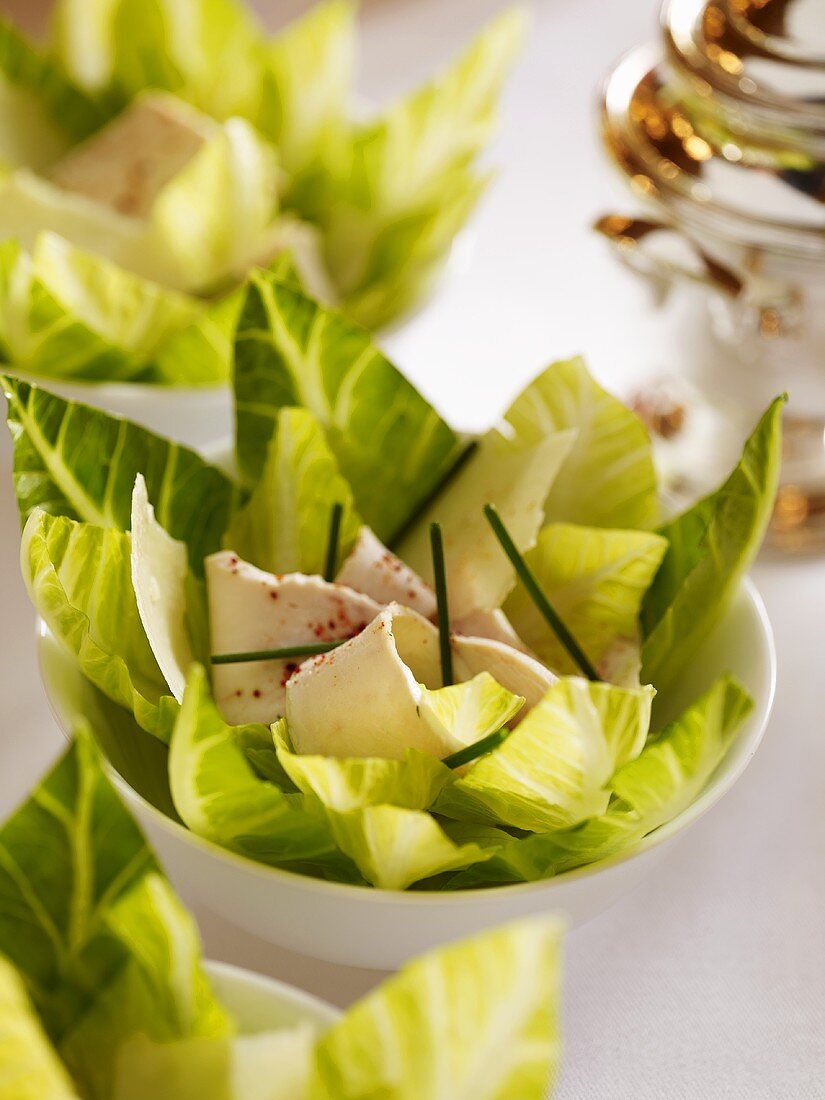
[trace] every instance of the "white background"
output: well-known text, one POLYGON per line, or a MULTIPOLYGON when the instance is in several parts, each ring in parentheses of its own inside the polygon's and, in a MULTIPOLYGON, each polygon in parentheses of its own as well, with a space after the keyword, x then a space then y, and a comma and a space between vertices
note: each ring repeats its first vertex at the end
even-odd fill
MULTIPOLYGON (((561 1100, 808 1100, 825 1094, 825 561, 760 562, 754 573, 773 621, 781 659, 776 709, 764 745, 738 786, 671 851, 670 858, 636 893, 569 938, 564 999, 566 1044, 561 1100)), ((419 318, 384 341, 391 355, 453 421, 481 426, 548 360, 582 350, 603 382, 621 393, 644 375, 684 364, 695 372, 709 366, 700 350, 704 316, 686 296, 656 315, 645 290, 619 269, 588 227, 598 212, 630 204, 604 164, 598 145, 595 108, 599 81, 621 51, 656 34, 654 0, 547 0, 536 4, 526 52, 507 94, 501 134, 491 156, 501 173, 474 222, 474 253, 468 271, 449 282, 419 318)), ((33 616, 19 578, 17 523, 9 479, 10 449, 4 437, 0 449, 0 563, 5 581, 0 599, 0 814, 6 815, 61 747, 35 667, 33 616)), ((448 57, 489 14, 503 6, 493 0, 376 0, 365 8, 361 91, 380 100, 416 80, 448 57)), ((304 960, 251 940, 205 912, 197 911, 209 955, 282 977, 343 1006, 370 987, 376 976, 304 960)), ((258 3, 269 19, 284 5, 258 3)), ((18 12, 33 16, 33 5, 17 2, 18 12)))

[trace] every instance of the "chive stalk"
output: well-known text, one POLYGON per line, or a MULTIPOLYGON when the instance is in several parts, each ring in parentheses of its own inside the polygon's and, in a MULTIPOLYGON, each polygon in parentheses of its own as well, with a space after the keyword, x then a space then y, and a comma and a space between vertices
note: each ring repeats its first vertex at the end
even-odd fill
POLYGON ((469 745, 443 758, 442 763, 453 770, 496 748, 506 740, 511 731, 505 727, 500 729, 469 745))
POLYGON ((484 513, 497 539, 514 567, 517 574, 540 613, 553 631, 573 661, 588 679, 597 682, 601 679, 574 637, 555 610, 532 570, 514 543, 495 506, 489 503, 484 506, 484 513))
POLYGON ((343 644, 348 639, 341 639, 332 641, 290 646, 276 649, 232 653, 216 654, 212 655, 210 662, 214 665, 241 663, 298 657, 302 658, 326 653, 343 644))
POLYGON ((450 634, 450 626, 442 530, 439 523, 433 522, 430 527, 431 546, 435 592, 436 596, 442 682, 442 686, 447 687, 454 683, 450 634))
POLYGON ((327 582, 333 582, 336 571, 339 546, 340 530, 343 513, 343 506, 342 502, 337 502, 331 507, 330 522, 324 578, 327 582))

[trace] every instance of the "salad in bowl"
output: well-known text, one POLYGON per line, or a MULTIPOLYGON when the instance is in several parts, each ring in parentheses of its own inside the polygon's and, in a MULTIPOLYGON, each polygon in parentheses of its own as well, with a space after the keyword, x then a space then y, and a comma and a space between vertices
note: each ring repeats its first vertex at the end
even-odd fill
POLYGON ((776 491, 782 398, 764 413, 725 484, 681 515, 663 519, 647 432, 634 414, 592 380, 580 359, 553 364, 517 396, 498 424, 475 440, 453 430, 354 323, 268 271, 252 275, 237 330, 234 375, 236 434, 232 472, 127 421, 72 403, 11 377, 5 380, 23 532, 20 560, 33 603, 65 659, 104 702, 99 724, 117 762, 140 752, 140 766, 125 779, 199 848, 223 848, 284 884, 311 879, 326 887, 450 898, 563 879, 572 871, 630 854, 695 803, 735 743, 753 701, 722 652, 694 690, 703 652, 740 596, 740 581, 759 546, 776 491))
POLYGON ((174 892, 140 830, 110 784, 89 731, 80 724, 68 750, 0 830, 0 1097, 10 1100, 320 1100, 382 1096, 388 1100, 469 1098, 543 1100, 552 1086, 559 1058, 560 925, 555 919, 519 922, 444 948, 412 963, 343 1014, 299 991, 237 969, 203 961, 197 926, 174 892))
POLYGON ((321 4, 276 36, 266 34, 249 11, 232 0, 120 0, 105 4, 61 0, 55 5, 46 50, 33 45, 2 19, 0 28, 0 355, 15 371, 68 383, 140 383, 166 387, 213 387, 228 380, 233 329, 243 297, 242 282, 253 266, 293 267, 310 291, 372 328, 384 326, 410 310, 426 296, 489 178, 476 164, 493 131, 500 90, 522 35, 522 13, 513 10, 498 17, 450 68, 386 109, 360 120, 352 101, 356 10, 344 0, 321 4))

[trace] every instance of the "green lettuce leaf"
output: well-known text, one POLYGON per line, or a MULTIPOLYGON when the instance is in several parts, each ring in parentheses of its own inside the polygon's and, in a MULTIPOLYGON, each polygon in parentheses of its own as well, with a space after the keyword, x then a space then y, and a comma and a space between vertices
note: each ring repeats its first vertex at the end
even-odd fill
POLYGON ((696 800, 723 759, 754 702, 733 676, 722 676, 675 721, 649 741, 639 756, 620 767, 608 785, 613 799, 606 813, 573 828, 511 841, 502 847, 484 867, 464 872, 449 884, 458 888, 545 878, 625 852, 656 828, 674 819, 696 800))
POLYGON ((327 815, 333 836, 339 848, 352 859, 367 882, 382 889, 403 890, 417 881, 451 870, 466 867, 494 855, 492 850, 485 850, 475 843, 454 844, 429 813, 397 806, 381 804, 364 806, 344 812, 327 809, 327 815))
POLYGON ((326 310, 294 289, 261 272, 252 275, 237 332, 235 358, 236 442, 239 470, 246 481, 255 484, 261 475, 280 408, 294 406, 310 409, 322 425, 343 476, 351 486, 359 513, 380 538, 386 543, 443 480, 456 459, 460 447, 458 438, 425 400, 373 344, 368 334, 334 311, 326 310))
POLYGON ((275 1031, 218 1039, 198 1037, 157 1044, 144 1036, 136 1037, 121 1054, 118 1065, 118 1077, 113 1100, 208 1100, 306 1100, 309 1080, 313 1065, 314 1030, 311 1024, 305 1022, 294 1027, 283 1027, 275 1031))
POLYGON ((502 84, 523 36, 523 13, 511 10, 493 21, 451 67, 430 83, 394 105, 384 116, 353 130, 351 141, 336 165, 330 187, 331 197, 322 214, 326 238, 326 259, 348 313, 372 330, 411 306, 429 290, 455 235, 474 207, 486 181, 474 169, 475 159, 492 134, 502 84))
POLYGON ((72 1081, 45 1034, 21 978, 9 963, 0 956, 0 1080, 3 1096, 8 1100, 78 1100, 72 1081))
POLYGON ((641 420, 622 403, 596 383, 579 357, 551 365, 521 393, 506 412, 505 419, 518 440, 526 444, 535 444, 550 433, 573 429, 577 431, 576 441, 545 503, 546 519, 590 526, 634 529, 654 526, 658 516, 657 484, 649 436, 641 420))
MULTIPOLYGON (((556 523, 548 525, 540 532, 536 546, 524 556, 563 621, 593 664, 597 666, 617 641, 639 642, 639 617, 642 600, 659 568, 668 545, 665 539, 655 534, 638 531, 620 531, 556 523)), ((575 673, 577 668, 520 582, 505 603, 504 610, 519 636, 548 666, 560 673, 575 673)))
POLYGON ((227 1033, 230 1027, 203 974, 194 926, 175 900, 141 834, 104 775, 98 753, 88 733, 81 729, 67 752, 29 798, 0 829, 0 946, 22 977, 45 1030, 90 1100, 108 1100, 118 1051, 129 1032, 143 1031, 154 1038, 227 1033))
POLYGON ((122 105, 146 87, 169 90, 214 117, 223 119, 236 114, 253 117, 257 109, 262 62, 261 33, 245 5, 228 0, 59 0, 52 15, 51 36, 55 55, 82 86, 105 93, 109 101, 122 105))
POLYGON ((70 81, 57 62, 31 45, 5 18, 0 18, 0 166, 24 165, 36 169, 44 168, 58 158, 72 142, 81 141, 99 127, 105 119, 105 113, 101 106, 70 81))
POLYGON ((653 692, 651 688, 625 689, 572 677, 559 680, 517 726, 504 743, 471 765, 463 776, 443 792, 434 810, 452 817, 473 819, 540 832, 570 825, 606 811, 610 795, 608 784, 616 768, 639 754, 647 737, 653 692))
POLYGON ((343 560, 357 537, 360 520, 353 508, 351 488, 341 476, 322 429, 311 412, 300 408, 283 408, 278 411, 261 478, 244 507, 235 514, 225 537, 225 545, 256 566, 276 574, 295 572, 323 575, 333 504, 344 504, 339 539, 339 560, 343 560))
POLYGON ((167 384, 212 384, 227 378, 234 321, 240 301, 239 295, 206 308, 194 300, 133 275, 99 256, 78 250, 54 234, 40 234, 31 253, 24 253, 14 240, 1 243, 0 328, 5 359, 28 373, 76 380, 139 381, 167 384))
POLYGON ((761 544, 775 501, 781 457, 781 418, 785 397, 779 397, 768 407, 745 446, 742 457, 724 485, 660 529, 670 544, 663 563, 642 604, 642 624, 645 637, 642 651, 643 675, 662 692, 670 688, 707 636, 721 620, 761 544))
POLYGON ((348 0, 329 0, 317 4, 268 43, 265 49, 265 65, 258 128, 277 146, 280 160, 290 179, 286 200, 306 212, 312 211, 315 188, 323 185, 323 177, 331 158, 341 154, 340 147, 348 129, 347 113, 353 77, 356 6, 348 0))
POLYGON ((189 673, 183 704, 172 735, 169 758, 170 786, 175 807, 185 825, 198 835, 264 863, 292 866, 313 871, 340 864, 346 873, 346 863, 338 855, 323 817, 306 809, 300 797, 286 794, 271 782, 259 777, 245 758, 244 753, 210 697, 206 673, 202 666, 193 665, 189 673))
POLYGON ((131 495, 137 474, 142 472, 158 521, 171 536, 187 544, 190 566, 195 576, 203 576, 203 558, 218 549, 238 494, 231 480, 219 470, 206 463, 195 452, 156 435, 138 425, 84 405, 65 400, 13 377, 5 376, 2 382, 9 405, 8 418, 14 445, 14 479, 20 513, 23 521, 37 508, 119 530, 128 530, 131 522, 131 495))
POLYGON ((61 1041, 61 1054, 93 1100, 108 1100, 122 1096, 124 1077, 131 1073, 132 1052, 136 1048, 144 1054, 146 1037, 156 1043, 168 1043, 180 1038, 201 1037, 210 1041, 230 1035, 234 1027, 217 999, 202 968, 200 935, 192 917, 186 912, 167 881, 159 874, 147 874, 116 902, 103 917, 104 929, 124 953, 125 961, 115 978, 97 992, 93 1004, 61 1041))
POLYGON ((451 777, 450 770, 432 755, 409 748, 402 760, 371 757, 345 759, 327 756, 298 754, 291 749, 286 720, 282 719, 273 726, 274 742, 279 762, 297 788, 320 806, 341 812, 382 804, 417 810, 427 809, 451 777))
POLYGON ((132 584, 130 535, 38 511, 33 512, 23 532, 21 547, 21 568, 33 605, 55 637, 73 653, 83 674, 109 698, 130 710, 141 727, 161 740, 168 741, 177 709, 148 641, 140 618, 132 584))
POLYGON ((444 744, 451 744, 458 748, 471 745, 506 726, 522 709, 526 699, 503 688, 488 672, 484 671, 468 680, 441 688, 424 690, 418 707, 422 717, 443 740, 444 744))
POLYGON ((551 1093, 559 1061, 560 923, 546 919, 516 922, 432 952, 408 965, 351 1009, 318 1043, 311 1100, 360 1100, 367 1097, 408 1100, 543 1100, 551 1093))

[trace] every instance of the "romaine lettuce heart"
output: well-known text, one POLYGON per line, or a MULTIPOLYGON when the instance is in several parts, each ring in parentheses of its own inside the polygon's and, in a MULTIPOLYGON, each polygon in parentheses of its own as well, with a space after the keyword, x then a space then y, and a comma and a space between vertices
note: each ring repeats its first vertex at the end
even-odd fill
POLYGON ((220 548, 222 536, 237 502, 238 489, 224 473, 187 448, 163 438, 134 423, 81 404, 68 401, 13 377, 4 376, 2 380, 8 403, 8 421, 14 444, 14 477, 19 509, 24 522, 35 508, 126 532, 131 524, 131 499, 136 476, 142 473, 158 521, 171 536, 187 544, 191 572, 201 578, 205 556, 220 548))
MULTIPOLYGON (((639 615, 642 601, 660 565, 668 544, 662 536, 640 531, 619 531, 554 523, 542 528, 536 546, 525 555, 527 562, 559 615, 593 664, 609 663, 618 643, 626 643, 638 652, 640 644, 639 615)), ((567 674, 576 673, 577 669, 520 582, 505 602, 505 610, 518 633, 537 655, 553 669, 567 674)), ((613 682, 618 682, 601 667, 601 674, 613 682)), ((614 659, 612 672, 621 666, 614 659)))
POLYGON ((443 792, 434 809, 449 816, 511 826, 539 833, 571 825, 605 812, 611 795, 607 786, 617 767, 639 755, 648 734, 653 689, 628 690, 575 678, 564 678, 553 686, 503 744, 469 766, 465 774, 443 792))
POLYGON ((468 888, 499 883, 542 879, 628 851, 654 829, 674 819, 697 798, 719 766, 754 703, 743 687, 732 676, 722 676, 675 721, 650 740, 639 755, 619 768, 608 785, 612 800, 607 812, 574 827, 506 842, 498 847, 490 862, 481 868, 464 871, 449 884, 454 888, 468 888))
POLYGON ((140 727, 167 743, 177 709, 141 624, 132 582, 130 535, 111 529, 107 529, 34 510, 24 530, 21 547, 21 567, 32 603, 56 639, 73 652, 84 675, 109 698, 132 712, 140 727))
POLYGON ((779 477, 782 436, 781 419, 786 397, 778 397, 768 407, 745 445, 741 460, 721 487, 661 528, 661 534, 668 539, 669 549, 641 607, 644 641, 642 650, 643 674, 664 693, 671 688, 682 670, 727 611, 740 582, 759 549, 773 509, 779 477))
POLYGON ((580 358, 553 363, 518 396, 503 417, 515 439, 525 444, 535 444, 553 433, 576 430, 574 444, 544 505, 547 522, 557 521, 615 528, 650 528, 660 514, 650 438, 640 419, 624 404, 596 383, 580 358))
POLYGON ((382 540, 391 540, 448 475, 463 449, 458 437, 398 370, 383 356, 368 334, 336 311, 328 310, 274 276, 263 272, 251 276, 237 330, 234 365, 236 449, 239 472, 251 486, 260 479, 281 408, 298 407, 310 410, 322 426, 341 473, 351 487, 357 511, 382 540))
POLYGON ((321 426, 309 409, 283 408, 278 411, 261 476, 247 502, 233 517, 223 543, 258 568, 277 574, 294 573, 321 574, 324 570, 331 510, 338 502, 344 507, 339 534, 340 553, 346 554, 358 535, 360 520, 354 508, 351 489, 340 473, 321 426))

